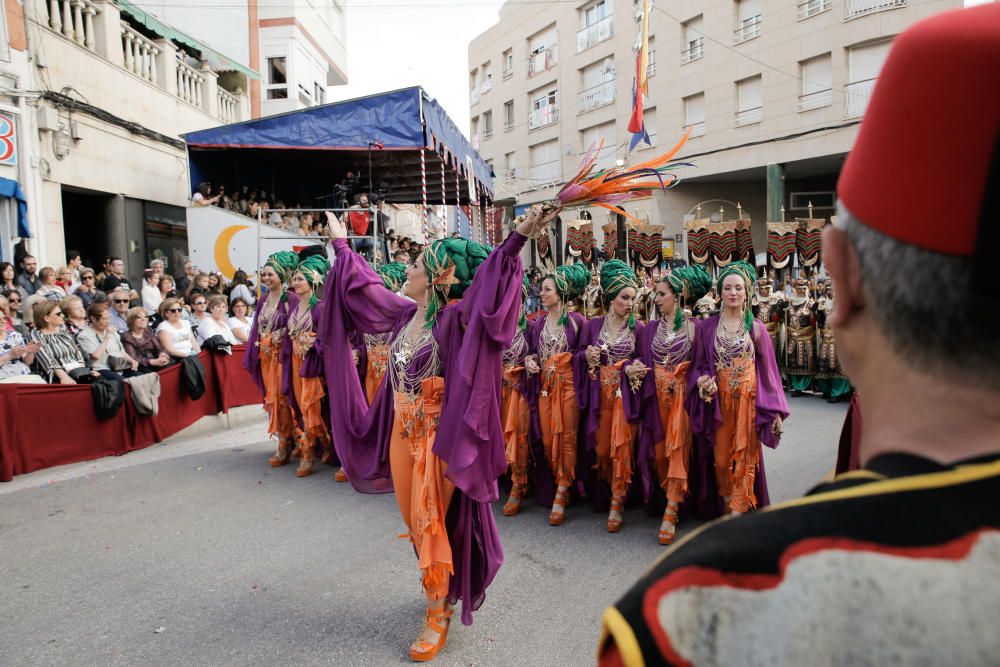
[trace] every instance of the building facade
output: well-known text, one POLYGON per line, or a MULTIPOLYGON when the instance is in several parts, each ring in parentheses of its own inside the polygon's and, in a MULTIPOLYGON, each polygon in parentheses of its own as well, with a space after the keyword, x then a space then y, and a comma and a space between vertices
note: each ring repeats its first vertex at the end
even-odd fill
MULTIPOLYGON (((495 171, 497 198, 513 198, 518 206, 551 199, 564 181, 575 173, 588 146, 604 141, 598 166, 639 163, 671 148, 689 128, 691 137, 676 158, 696 165, 681 170, 682 184, 627 206, 637 218, 664 226, 664 241, 677 239, 674 257, 685 257, 682 231, 686 217, 736 219, 738 212, 752 220, 756 250, 765 250, 766 221, 805 216, 811 202, 814 217, 828 217, 835 208, 835 183, 894 35, 930 14, 962 6, 957 0, 687 0, 668 4, 656 1, 649 21, 649 89, 643 118, 653 144, 627 152, 642 2, 630 0, 593 0, 579 3, 505 3, 497 24, 473 40, 469 48, 470 110, 472 140, 495 171)), ((603 209, 590 209, 598 244, 609 216, 603 209)))

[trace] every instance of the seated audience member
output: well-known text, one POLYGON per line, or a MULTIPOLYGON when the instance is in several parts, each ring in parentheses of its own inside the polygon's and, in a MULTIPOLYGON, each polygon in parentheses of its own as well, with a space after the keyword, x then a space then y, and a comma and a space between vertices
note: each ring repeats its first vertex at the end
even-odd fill
MULTIPOLYGON (((182 359, 199 353, 200 349, 190 324, 182 318, 183 308, 180 301, 176 299, 166 299, 161 305, 160 314, 163 320, 157 327, 156 334, 164 350, 174 359, 182 359)), ((204 299, 203 295, 199 298, 204 299)))
POLYGON ((256 302, 250 281, 246 272, 240 269, 235 272, 230 288, 229 294, 230 304, 238 298, 242 299, 248 306, 252 307, 256 302))
POLYGON ((201 320, 196 333, 199 344, 203 344, 207 340, 215 336, 221 336, 228 344, 234 344, 238 342, 228 324, 228 311, 226 298, 221 295, 213 295, 208 298, 207 307, 208 316, 201 320))
POLYGON ((117 331, 124 331, 128 329, 126 317, 130 303, 129 292, 119 288, 109 293, 108 301, 110 306, 110 325, 117 331))
POLYGON ((117 379, 134 374, 138 369, 138 361, 127 355, 118 332, 110 324, 111 319, 108 305, 104 303, 94 303, 87 310, 89 326, 77 334, 76 341, 84 355, 89 367, 108 379, 117 379))
POLYGON ((163 298, 159 286, 161 278, 157 273, 155 269, 145 269, 143 275, 143 282, 141 290, 141 296, 142 306, 149 315, 156 313, 163 298))
POLYGON ((82 268, 80 272, 80 282, 73 294, 81 299, 85 308, 96 300, 100 300, 101 297, 105 297, 104 293, 96 288, 96 275, 93 269, 89 268, 82 268))
POLYGON ((128 329, 121 337, 124 348, 127 354, 138 362, 140 371, 145 372, 155 371, 172 363, 172 359, 165 351, 157 336, 148 326, 150 316, 146 313, 144 308, 134 307, 129 310, 127 315, 128 329))
POLYGON ((0 293, 6 300, 8 305, 5 313, 12 328, 25 335, 27 328, 21 316, 21 308, 22 298, 20 292, 16 289, 12 290, 4 290, 0 293))
POLYGON ((209 317, 207 310, 208 295, 194 291, 189 301, 191 308, 191 314, 189 320, 197 336, 197 330, 205 319, 209 317))
POLYGON ((10 262, 0 261, 0 291, 6 292, 12 290, 17 290, 16 273, 14 266, 10 262))
POLYGON ((59 304, 65 316, 64 324, 68 332, 75 338, 88 324, 87 315, 87 311, 83 304, 82 299, 74 294, 63 299, 59 304))
POLYGON ((212 186, 209 182, 203 182, 198 185, 197 191, 192 195, 192 202, 194 206, 208 206, 215 205, 219 200, 221 195, 213 193, 212 186))
POLYGON ((37 302, 33 310, 34 329, 31 334, 31 341, 39 344, 35 357, 35 362, 44 377, 49 383, 72 384, 92 382, 99 374, 88 367, 81 351, 72 337, 63 326, 64 316, 59 303, 43 299, 37 302))
POLYGON ((43 267, 38 275, 42 285, 34 293, 43 296, 47 299, 57 302, 66 297, 66 291, 57 284, 57 274, 55 269, 51 267, 43 267))
POLYGON ((38 343, 27 343, 21 333, 14 329, 13 325, 8 316, 9 303, 6 297, 0 295, 0 383, 44 383, 41 377, 31 374, 30 366, 34 361, 34 357, 39 348, 38 343))
POLYGON ((243 343, 247 342, 254 323, 253 315, 250 311, 249 304, 241 298, 238 297, 232 301, 230 308, 232 315, 229 319, 229 325, 237 341, 243 343))
POLYGON ((198 272, 191 281, 184 295, 189 303, 194 292, 199 292, 204 295, 208 292, 209 284, 209 274, 202 272, 198 272))
POLYGON ((73 293, 76 287, 73 270, 68 266, 63 266, 56 270, 56 285, 64 291, 67 295, 73 293))
POLYGON ((209 273, 209 279, 208 288, 205 293, 210 296, 214 294, 223 294, 225 288, 224 279, 221 273, 217 271, 213 271, 209 273))
MULTIPOLYGON (((178 293, 174 278, 169 275, 164 275, 159 279, 158 287, 161 299, 160 303, 165 299, 171 297, 176 297, 178 293)), ((157 306, 157 313, 160 307, 157 306)))

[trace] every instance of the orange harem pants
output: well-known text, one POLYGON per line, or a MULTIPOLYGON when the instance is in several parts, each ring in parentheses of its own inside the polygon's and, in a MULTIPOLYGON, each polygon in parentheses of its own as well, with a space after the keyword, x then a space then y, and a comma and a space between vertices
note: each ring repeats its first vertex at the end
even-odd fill
POLYGON ((389 349, 389 345, 376 345, 367 350, 368 356, 368 360, 365 379, 365 392, 368 403, 371 404, 374 396, 386 372, 387 368, 389 349))
POLYGON ((403 519, 409 530, 408 536, 416 550, 422 575, 422 585, 429 601, 443 600, 448 594, 450 578, 454 572, 451 548, 445 522, 447 512, 455 487, 445 476, 446 464, 432 453, 437 427, 440 417, 444 386, 443 378, 433 377, 422 382, 420 395, 412 396, 398 391, 394 396, 395 414, 390 443, 390 468, 397 502, 403 519))
POLYGON ((674 367, 672 371, 657 365, 654 369, 659 413, 665 436, 664 440, 656 443, 654 447, 654 462, 661 488, 665 491, 668 501, 681 504, 688 492, 688 475, 689 463, 692 451, 692 436, 689 417, 684 407, 687 373, 690 362, 684 361, 674 367))
POLYGON ((322 413, 322 400, 326 394, 323 377, 303 378, 300 373, 305 351, 296 344, 293 344, 292 365, 292 385, 294 397, 302 414, 304 430, 301 451, 303 461, 308 462, 314 460, 314 449, 318 444, 324 456, 330 449, 331 435, 322 413))
POLYGON ((259 353, 264 389, 264 406, 269 416, 268 435, 278 435, 280 444, 287 446, 293 445, 295 440, 295 424, 290 406, 281 391, 282 379, 282 368, 279 355, 281 346, 273 340, 273 334, 268 334, 259 340, 259 353))
POLYGON ((575 391, 572 358, 572 353, 564 352, 552 356, 544 362, 541 377, 541 392, 538 400, 539 418, 543 445, 558 487, 570 487, 574 481, 577 459, 579 412, 575 391))
POLYGON ((528 442, 530 418, 530 411, 527 401, 516 385, 524 374, 524 367, 504 367, 501 401, 501 419, 504 430, 505 454, 507 463, 510 467, 512 481, 514 485, 524 486, 528 481, 527 469, 528 465, 528 442))
POLYGON ((601 384, 599 426, 596 436, 597 467, 604 479, 609 482, 613 496, 624 498, 632 481, 633 467, 633 452, 635 429, 625 417, 620 387, 621 369, 625 362, 623 359, 611 366, 600 366, 600 380, 601 384))
POLYGON ((761 450, 755 427, 756 401, 756 374, 753 358, 738 358, 733 368, 722 368, 717 371, 718 399, 723 422, 716 431, 714 451, 716 477, 720 495, 730 498, 729 509, 741 513, 755 507, 754 483, 761 450))

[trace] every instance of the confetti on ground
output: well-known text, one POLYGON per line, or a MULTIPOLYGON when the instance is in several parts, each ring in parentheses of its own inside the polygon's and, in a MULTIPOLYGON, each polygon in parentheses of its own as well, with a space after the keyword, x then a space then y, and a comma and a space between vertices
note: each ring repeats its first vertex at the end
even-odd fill
POLYGON ((165 631, 165 627, 159 627, 153 630, 153 632, 157 634, 163 633, 165 631))

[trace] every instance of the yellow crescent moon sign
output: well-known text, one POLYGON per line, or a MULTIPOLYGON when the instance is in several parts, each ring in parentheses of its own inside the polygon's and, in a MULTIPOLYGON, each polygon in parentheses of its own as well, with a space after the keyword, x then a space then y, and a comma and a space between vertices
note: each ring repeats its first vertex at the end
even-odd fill
POLYGON ((230 260, 229 249, 229 245, 233 237, 239 232, 245 229, 249 229, 248 225, 233 225, 224 229, 218 236, 214 246, 214 252, 215 264, 226 279, 231 280, 236 272, 236 269, 230 260))

